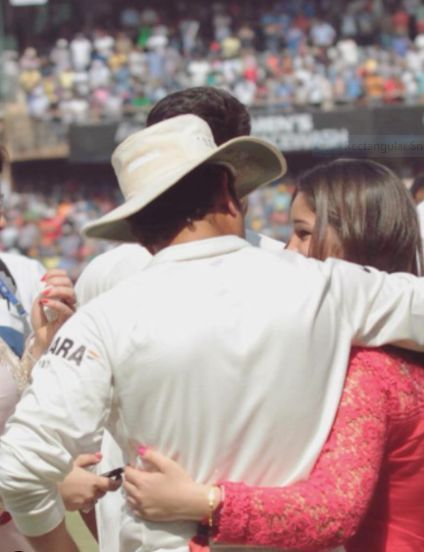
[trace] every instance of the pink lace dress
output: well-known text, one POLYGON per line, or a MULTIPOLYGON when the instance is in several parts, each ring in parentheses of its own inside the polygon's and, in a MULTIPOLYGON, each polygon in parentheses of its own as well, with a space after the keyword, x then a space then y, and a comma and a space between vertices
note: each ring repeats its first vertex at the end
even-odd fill
POLYGON ((284 488, 249 487, 241 483, 223 482, 225 500, 216 514, 213 542, 290 549, 308 552, 328 550, 344 543, 347 552, 417 552, 424 549, 424 368, 405 353, 358 349, 353 351, 342 399, 331 434, 309 479, 284 488))

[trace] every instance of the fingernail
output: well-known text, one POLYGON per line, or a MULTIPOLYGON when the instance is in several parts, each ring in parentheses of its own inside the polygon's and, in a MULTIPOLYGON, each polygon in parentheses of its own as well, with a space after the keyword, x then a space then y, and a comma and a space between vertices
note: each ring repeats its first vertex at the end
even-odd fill
POLYGON ((102 459, 102 453, 100 452, 96 452, 95 455, 98 459, 102 459))
POLYGON ((51 293, 52 289, 52 287, 50 286, 46 288, 42 291, 42 295, 49 295, 51 293))
POLYGON ((47 274, 45 274, 40 280, 43 282, 46 280, 47 274))
POLYGON ((46 298, 41 298, 43 299, 39 299, 39 303, 43 305, 47 303, 48 303, 49 300, 46 298))
POLYGON ((143 457, 147 451, 148 449, 149 448, 143 445, 140 445, 138 449, 138 452, 139 456, 143 457))

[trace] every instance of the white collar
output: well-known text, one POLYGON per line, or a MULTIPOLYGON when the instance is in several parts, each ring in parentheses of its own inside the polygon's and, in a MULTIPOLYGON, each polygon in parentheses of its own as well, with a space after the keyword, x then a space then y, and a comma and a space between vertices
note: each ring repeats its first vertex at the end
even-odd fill
POLYGON ((234 235, 225 235, 216 237, 193 241, 167 247, 163 249, 155 255, 153 257, 149 265, 153 265, 158 263, 169 262, 193 260, 227 254, 241 249, 245 247, 252 247, 246 240, 234 235))

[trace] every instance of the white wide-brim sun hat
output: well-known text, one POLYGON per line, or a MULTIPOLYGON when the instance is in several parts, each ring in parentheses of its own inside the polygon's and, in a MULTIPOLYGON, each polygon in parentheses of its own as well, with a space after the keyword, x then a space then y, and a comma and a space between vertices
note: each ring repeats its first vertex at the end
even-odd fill
POLYGON ((263 140, 247 136, 235 138, 217 147, 210 128, 204 120, 194 115, 188 114, 171 118, 133 134, 118 146, 112 156, 112 162, 125 202, 96 221, 88 224, 84 227, 83 232, 87 237, 92 237, 127 242, 136 242, 126 219, 142 209, 180 181, 185 176, 197 167, 206 163, 226 165, 235 177, 235 189, 241 199, 257 188, 280 178, 285 174, 287 167, 284 157, 275 146, 263 140))

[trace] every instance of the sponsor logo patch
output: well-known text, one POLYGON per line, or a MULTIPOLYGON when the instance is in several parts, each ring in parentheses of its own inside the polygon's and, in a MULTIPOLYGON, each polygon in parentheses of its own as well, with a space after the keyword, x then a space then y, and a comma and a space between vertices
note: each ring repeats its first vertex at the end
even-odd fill
POLYGON ((71 362, 73 362, 79 367, 86 353, 87 359, 93 360, 98 358, 101 356, 95 351, 91 350, 87 350, 86 346, 76 344, 72 339, 65 337, 57 337, 52 344, 49 350, 50 353, 56 356, 61 357, 71 362))

